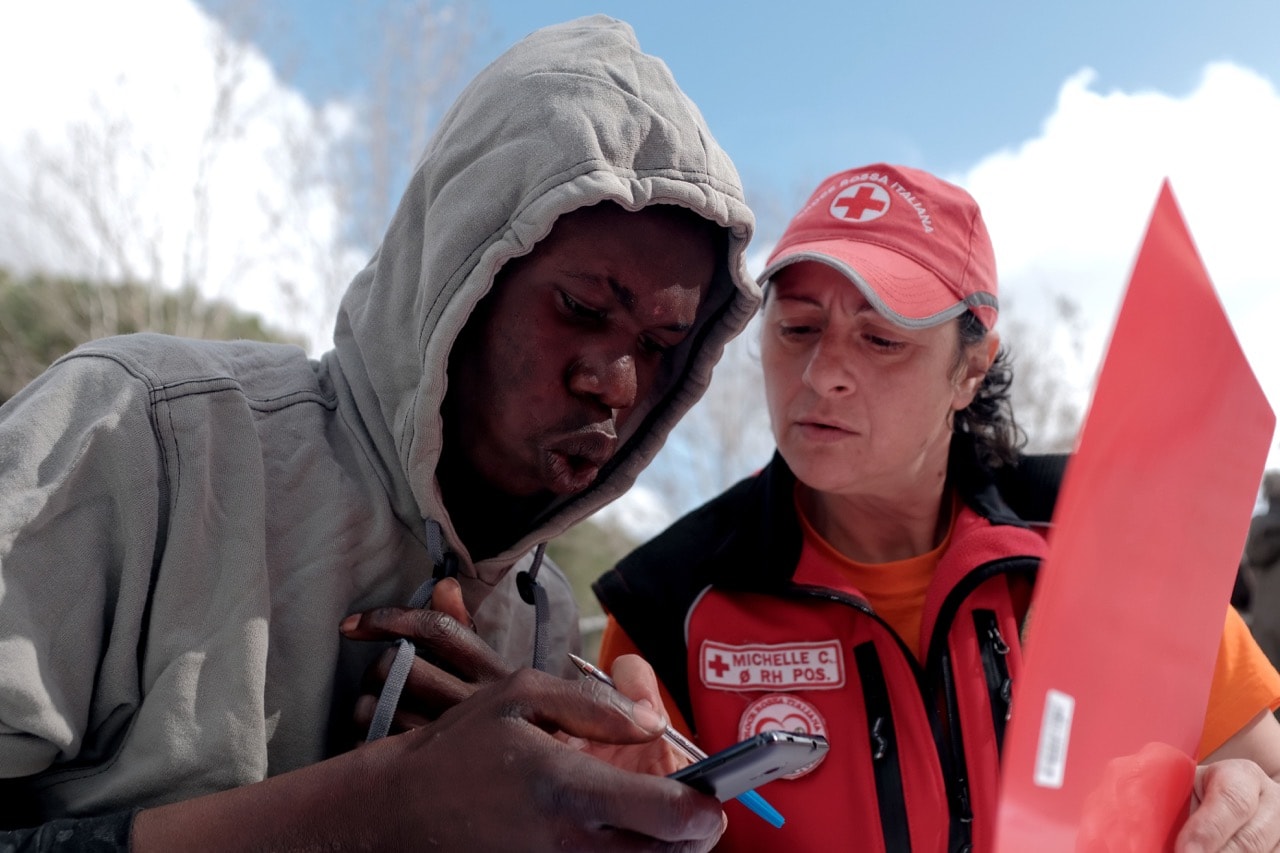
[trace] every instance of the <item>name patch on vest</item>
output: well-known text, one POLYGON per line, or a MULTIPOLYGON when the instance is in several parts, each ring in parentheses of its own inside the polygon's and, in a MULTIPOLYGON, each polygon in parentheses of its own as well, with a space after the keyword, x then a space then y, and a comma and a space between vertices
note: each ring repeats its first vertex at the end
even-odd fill
POLYGON ((813 643, 793 643, 774 645, 749 645, 735 646, 709 641, 703 641, 700 654, 702 683, 709 688, 726 690, 833 689, 842 687, 846 681, 840 643, 832 640, 813 643))

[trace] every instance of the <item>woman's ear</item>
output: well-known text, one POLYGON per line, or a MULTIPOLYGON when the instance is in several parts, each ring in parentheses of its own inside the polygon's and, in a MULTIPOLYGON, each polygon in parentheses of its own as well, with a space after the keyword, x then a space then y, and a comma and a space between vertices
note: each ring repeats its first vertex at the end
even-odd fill
POLYGON ((968 349, 959 379, 956 385, 956 393, 953 405, 955 411, 962 410, 971 404, 999 351, 1000 338, 998 332, 990 331, 982 341, 968 349))

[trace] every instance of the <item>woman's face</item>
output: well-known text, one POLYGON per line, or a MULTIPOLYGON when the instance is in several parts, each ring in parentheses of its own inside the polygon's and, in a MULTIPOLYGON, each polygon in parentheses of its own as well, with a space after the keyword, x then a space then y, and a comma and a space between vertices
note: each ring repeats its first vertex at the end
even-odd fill
POLYGON ((761 352, 768 408, 778 449, 798 478, 812 489, 836 494, 894 499, 930 483, 935 488, 945 476, 953 412, 965 408, 972 400, 996 347, 979 346, 958 366, 958 322, 947 322, 929 329, 910 330, 894 325, 875 311, 851 281, 834 269, 818 262, 799 262, 783 268, 772 281, 765 309, 761 352))

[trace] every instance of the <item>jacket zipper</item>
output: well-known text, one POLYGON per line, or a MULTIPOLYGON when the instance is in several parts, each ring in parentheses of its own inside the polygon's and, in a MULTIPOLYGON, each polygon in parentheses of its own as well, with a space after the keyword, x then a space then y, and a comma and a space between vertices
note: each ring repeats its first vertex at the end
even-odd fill
POLYGON ((1003 755, 1003 742, 1006 728, 1011 712, 1012 685, 1007 662, 1009 647, 1000 632, 995 612, 987 609, 973 611, 976 635, 987 686, 994 733, 999 754, 1003 755))
MULTIPOLYGON (((949 767, 944 763, 945 780, 952 799, 952 816, 949 849, 958 853, 968 853, 972 848, 972 826, 973 816, 967 775, 968 771, 962 733, 957 722, 949 722, 944 726, 943 736, 948 747, 949 767)), ((938 668, 946 721, 959 721, 958 701, 950 655, 945 649, 937 656, 938 668)))
POLYGON ((905 807, 902 773, 888 691, 880 661, 873 642, 868 641, 859 645, 853 650, 861 681, 870 741, 870 750, 882 831, 886 853, 911 853, 910 835, 905 807))
POLYGON ((957 853, 967 853, 972 850, 972 804, 967 776, 968 770, 959 718, 958 699, 947 639, 952 623, 961 604, 978 586, 996 576, 1026 570, 1026 557, 1000 558, 976 568, 949 592, 938 615, 928 649, 929 661, 926 671, 933 674, 934 682, 941 690, 940 700, 945 706, 945 721, 939 741, 939 755, 950 759, 951 768, 944 767, 948 789, 952 798, 952 824, 949 848, 957 853), (943 750, 944 742, 948 748, 943 750))

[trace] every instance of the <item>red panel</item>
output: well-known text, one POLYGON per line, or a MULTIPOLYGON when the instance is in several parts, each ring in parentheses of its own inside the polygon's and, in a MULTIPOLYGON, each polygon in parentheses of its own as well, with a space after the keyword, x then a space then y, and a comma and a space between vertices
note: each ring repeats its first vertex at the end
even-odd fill
POLYGON ((997 850, 1011 853, 1165 849, 1187 812, 1196 750, 1227 604, 1276 420, 1237 342, 1166 181, 1160 194, 1116 323, 1076 454, 1064 481, 1032 609, 1022 677, 1017 685, 1002 774, 997 850))

